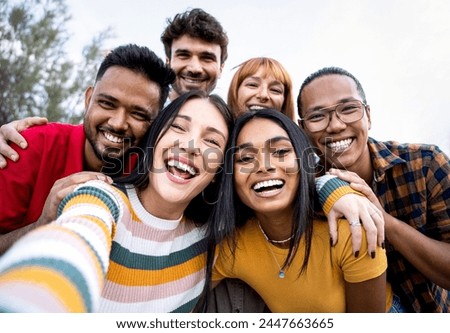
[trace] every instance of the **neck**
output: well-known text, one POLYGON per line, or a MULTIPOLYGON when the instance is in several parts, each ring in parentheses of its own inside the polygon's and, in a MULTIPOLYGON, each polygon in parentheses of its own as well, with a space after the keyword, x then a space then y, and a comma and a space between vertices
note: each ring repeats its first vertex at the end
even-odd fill
POLYGON ((368 184, 372 184, 373 178, 373 170, 370 153, 368 145, 366 145, 363 153, 356 163, 349 168, 349 171, 355 172, 360 177, 368 184))
POLYGON ((287 241, 284 243, 289 244, 289 239, 292 235, 292 212, 287 213, 283 214, 278 213, 274 214, 265 214, 257 213, 256 217, 259 222, 260 226, 268 240, 275 244, 280 244, 276 242, 287 241))
POLYGON ((147 211, 154 216, 162 219, 171 220, 175 220, 182 216, 184 212, 187 207, 187 204, 181 203, 169 203, 165 200, 159 197, 155 192, 151 192, 150 185, 146 189, 140 190, 136 188, 136 192, 140 202, 145 209, 147 211))

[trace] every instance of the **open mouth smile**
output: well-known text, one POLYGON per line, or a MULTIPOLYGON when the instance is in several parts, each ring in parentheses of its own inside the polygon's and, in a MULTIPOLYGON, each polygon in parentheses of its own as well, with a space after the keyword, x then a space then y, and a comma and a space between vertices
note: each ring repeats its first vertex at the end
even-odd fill
POLYGON ((108 132, 102 131, 104 137, 109 141, 115 144, 119 144, 124 142, 124 138, 123 137, 119 137, 108 132))
POLYGON ((248 110, 260 110, 268 108, 267 106, 255 105, 250 105, 249 107, 248 105, 248 110))
POLYGON ((352 144, 353 140, 352 138, 348 138, 348 139, 337 141, 326 143, 327 148, 331 149, 334 153, 337 153, 342 152, 346 150, 352 144))
POLYGON ((194 165, 183 162, 177 159, 169 159, 166 163, 166 167, 169 173, 176 178, 180 180, 186 180, 191 179, 197 175, 198 174, 198 170, 194 165))
POLYGON ((252 186, 252 188, 257 194, 279 192, 284 186, 285 182, 283 180, 279 179, 269 179, 271 180, 267 180, 259 182, 258 182, 252 186))

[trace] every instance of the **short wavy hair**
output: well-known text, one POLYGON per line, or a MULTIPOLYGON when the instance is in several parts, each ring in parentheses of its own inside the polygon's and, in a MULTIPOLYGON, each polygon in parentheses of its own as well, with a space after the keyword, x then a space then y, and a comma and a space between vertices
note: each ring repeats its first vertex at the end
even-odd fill
POLYGON ((191 10, 178 14, 172 19, 167 19, 168 24, 161 36, 161 40, 164 46, 166 56, 170 59, 171 57, 171 49, 173 41, 185 35, 187 35, 193 38, 197 38, 209 43, 220 45, 221 51, 221 64, 224 64, 228 56, 228 50, 227 50, 229 41, 228 37, 222 26, 215 17, 214 17, 200 8, 196 8, 191 10))

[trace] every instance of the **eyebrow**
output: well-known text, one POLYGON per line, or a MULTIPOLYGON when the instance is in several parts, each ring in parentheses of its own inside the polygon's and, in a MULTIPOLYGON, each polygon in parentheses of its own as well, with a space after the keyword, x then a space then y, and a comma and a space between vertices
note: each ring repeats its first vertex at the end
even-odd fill
POLYGON ((261 80, 263 79, 259 76, 253 75, 251 76, 249 76, 243 79, 245 80, 242 81, 253 80, 261 80))
POLYGON ((323 106, 319 105, 314 107, 314 108, 308 110, 305 112, 319 111, 317 110, 327 109, 330 107, 337 106, 337 105, 351 101, 355 101, 356 99, 353 97, 347 97, 339 100, 338 103, 328 106, 323 106))
MULTIPOLYGON (((206 51, 202 51, 204 52, 200 52, 200 55, 204 57, 205 56, 215 58, 213 59, 217 60, 216 54, 212 52, 206 51)), ((193 52, 188 49, 180 48, 181 49, 176 49, 174 53, 177 54, 183 53, 187 53, 192 54, 193 52)))
MULTIPOLYGON (((208 131, 216 133, 223 137, 224 140, 227 141, 225 134, 216 128, 211 126, 207 126, 207 128, 206 128, 208 131)), ((177 115, 176 118, 182 118, 190 122, 192 122, 192 118, 190 116, 182 115, 177 115)))
MULTIPOLYGON (((249 80, 255 80, 262 81, 266 76, 262 75, 264 76, 251 75, 243 79, 243 82, 249 80)), ((281 81, 276 78, 273 78, 270 82, 269 80, 269 85, 279 85, 284 86, 284 85, 281 81)))
POLYGON ((276 136, 276 137, 269 139, 266 141, 266 145, 272 146, 270 145, 275 144, 281 141, 287 141, 292 144, 290 138, 285 136, 276 136))
MULTIPOLYGON (((118 99, 110 95, 104 93, 100 93, 97 95, 97 99, 100 98, 107 99, 113 102, 118 103, 119 101, 118 99)), ((133 110, 137 110, 145 112, 150 114, 152 112, 151 108, 149 108, 134 104, 132 104, 131 107, 133 110)))
MULTIPOLYGON (((270 147, 271 145, 281 141, 287 141, 292 144, 290 139, 288 137, 284 136, 276 136, 265 141, 265 146, 269 146, 270 147)), ((254 146, 252 143, 248 142, 237 146, 237 149, 241 150, 242 149, 247 149, 254 148, 254 146)))

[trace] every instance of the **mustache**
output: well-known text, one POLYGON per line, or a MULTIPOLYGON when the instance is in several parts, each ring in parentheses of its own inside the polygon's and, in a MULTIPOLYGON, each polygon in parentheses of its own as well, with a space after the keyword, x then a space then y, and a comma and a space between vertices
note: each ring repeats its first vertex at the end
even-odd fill
POLYGON ((129 136, 125 130, 117 130, 112 128, 108 126, 99 126, 98 130, 103 132, 107 132, 119 137, 124 138, 122 139, 127 140, 134 141, 135 140, 134 136, 129 136))
POLYGON ((188 71, 182 75, 184 78, 188 78, 196 79, 205 80, 209 79, 209 76, 201 73, 191 72, 192 71, 188 71))

